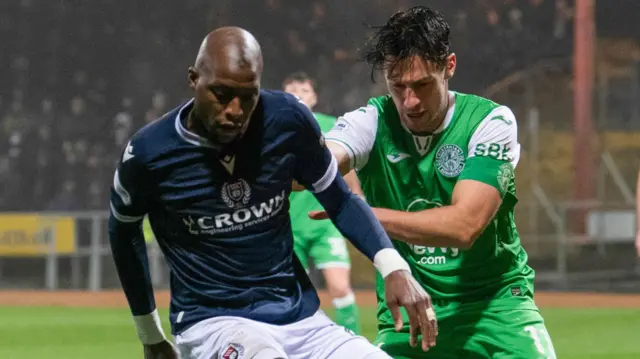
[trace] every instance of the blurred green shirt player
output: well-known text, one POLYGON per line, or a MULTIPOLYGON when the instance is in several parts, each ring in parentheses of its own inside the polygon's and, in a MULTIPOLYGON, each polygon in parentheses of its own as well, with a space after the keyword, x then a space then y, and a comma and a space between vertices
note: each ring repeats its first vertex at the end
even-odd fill
MULTIPOLYGON (((350 283, 350 259, 345 240, 335 226, 329 221, 314 221, 308 218, 309 211, 322 210, 321 206, 312 193, 308 191, 293 192, 290 196, 290 214, 294 239, 294 252, 308 272, 310 258, 316 267, 323 273, 329 294, 336 310, 335 321, 356 334, 360 334, 359 312, 350 283)), ((312 111, 317 102, 317 97, 314 80, 302 72, 297 72, 288 76, 283 82, 283 90, 296 96, 312 111)), ((313 113, 323 133, 328 131, 335 125, 336 117, 314 112, 313 113)))
POLYGON ((389 91, 388 95, 371 98, 366 105, 339 118, 336 125, 326 136, 327 144, 338 161, 343 174, 356 169, 363 193, 399 251, 410 265, 414 276, 431 295, 438 319, 439 331, 436 346, 427 352, 408 344, 409 330, 407 325, 398 333, 385 301, 382 280, 377 280, 379 332, 376 343, 394 358, 555 358, 555 353, 543 319, 533 300, 534 271, 527 263, 527 255, 520 242, 514 219, 514 208, 517 202, 514 173, 520 154, 515 116, 509 108, 480 97, 451 91, 447 83, 456 70, 456 58, 449 45, 449 25, 440 14, 426 7, 419 6, 396 14, 377 30, 364 57, 374 70, 382 70, 389 91))
POLYGON ((155 240, 155 236, 152 229, 149 221, 148 216, 145 216, 143 222, 143 232, 145 240, 146 243, 150 243, 154 241, 155 240))

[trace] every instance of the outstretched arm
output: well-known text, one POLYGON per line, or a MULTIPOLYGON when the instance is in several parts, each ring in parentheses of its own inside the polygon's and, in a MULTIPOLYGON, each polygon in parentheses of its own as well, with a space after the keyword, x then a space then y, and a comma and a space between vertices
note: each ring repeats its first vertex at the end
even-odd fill
POLYGON ((513 181, 514 169, 519 159, 520 147, 517 141, 517 125, 513 114, 507 107, 499 107, 490 113, 479 126, 473 135, 469 145, 468 154, 464 168, 453 191, 451 205, 414 212, 407 212, 376 208, 374 212, 392 238, 417 245, 465 248, 469 248, 490 223, 499 209, 506 195, 511 200, 515 200, 515 191, 513 181))
POLYGON ((501 196, 498 190, 490 185, 474 180, 463 180, 456 184, 453 194, 451 205, 415 212, 406 212, 374 207, 373 211, 391 237, 401 241, 422 246, 439 247, 470 248, 476 239, 484 230, 496 213, 502 202, 501 196))

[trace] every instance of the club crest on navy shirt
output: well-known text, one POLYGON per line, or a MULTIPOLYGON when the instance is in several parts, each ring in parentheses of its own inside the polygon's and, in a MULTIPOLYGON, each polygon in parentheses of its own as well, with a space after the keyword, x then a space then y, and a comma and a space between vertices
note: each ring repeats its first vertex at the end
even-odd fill
POLYGON ((228 182, 224 183, 221 190, 221 196, 223 201, 231 208, 238 208, 248 203, 250 199, 251 193, 251 189, 248 183, 243 179, 238 179, 238 181, 230 183, 228 182))

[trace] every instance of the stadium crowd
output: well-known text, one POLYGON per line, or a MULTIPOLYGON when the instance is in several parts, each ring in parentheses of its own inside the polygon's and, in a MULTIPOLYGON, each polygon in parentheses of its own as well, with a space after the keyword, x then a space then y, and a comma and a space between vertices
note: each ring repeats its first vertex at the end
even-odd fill
MULTIPOLYGON (((336 114, 358 106, 369 97, 384 92, 384 82, 371 83, 368 68, 357 62, 358 50, 369 31, 368 25, 378 24, 395 11, 418 2, 405 0, 314 0, 303 5, 282 0, 261 0, 165 2, 159 7, 148 1, 116 2, 100 1, 84 2, 22 0, 3 3, 0 7, 0 42, 6 46, 0 53, 0 173, 0 211, 54 210, 58 211, 105 210, 108 203, 107 190, 112 179, 114 164, 131 133, 189 97, 186 71, 204 33, 218 26, 237 25, 252 31, 261 43, 265 56, 265 87, 279 87, 283 77, 295 70, 304 70, 318 79, 320 98, 319 111, 336 114)), ((571 54, 572 10, 569 0, 436 0, 429 5, 443 12, 452 24, 453 49, 458 54, 459 72, 453 83, 460 91, 480 91, 493 82, 539 59, 571 54)))

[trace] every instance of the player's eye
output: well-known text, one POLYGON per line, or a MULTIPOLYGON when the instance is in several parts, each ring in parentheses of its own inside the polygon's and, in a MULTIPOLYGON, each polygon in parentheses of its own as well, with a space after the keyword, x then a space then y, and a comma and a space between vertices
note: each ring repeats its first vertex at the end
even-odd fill
POLYGON ((426 83, 419 83, 414 85, 413 84, 412 88, 414 91, 418 91, 423 89, 427 87, 429 85, 426 83))
POLYGON ((229 93, 229 92, 218 89, 211 89, 211 91, 219 102, 223 104, 230 103, 233 98, 233 94, 229 93))

